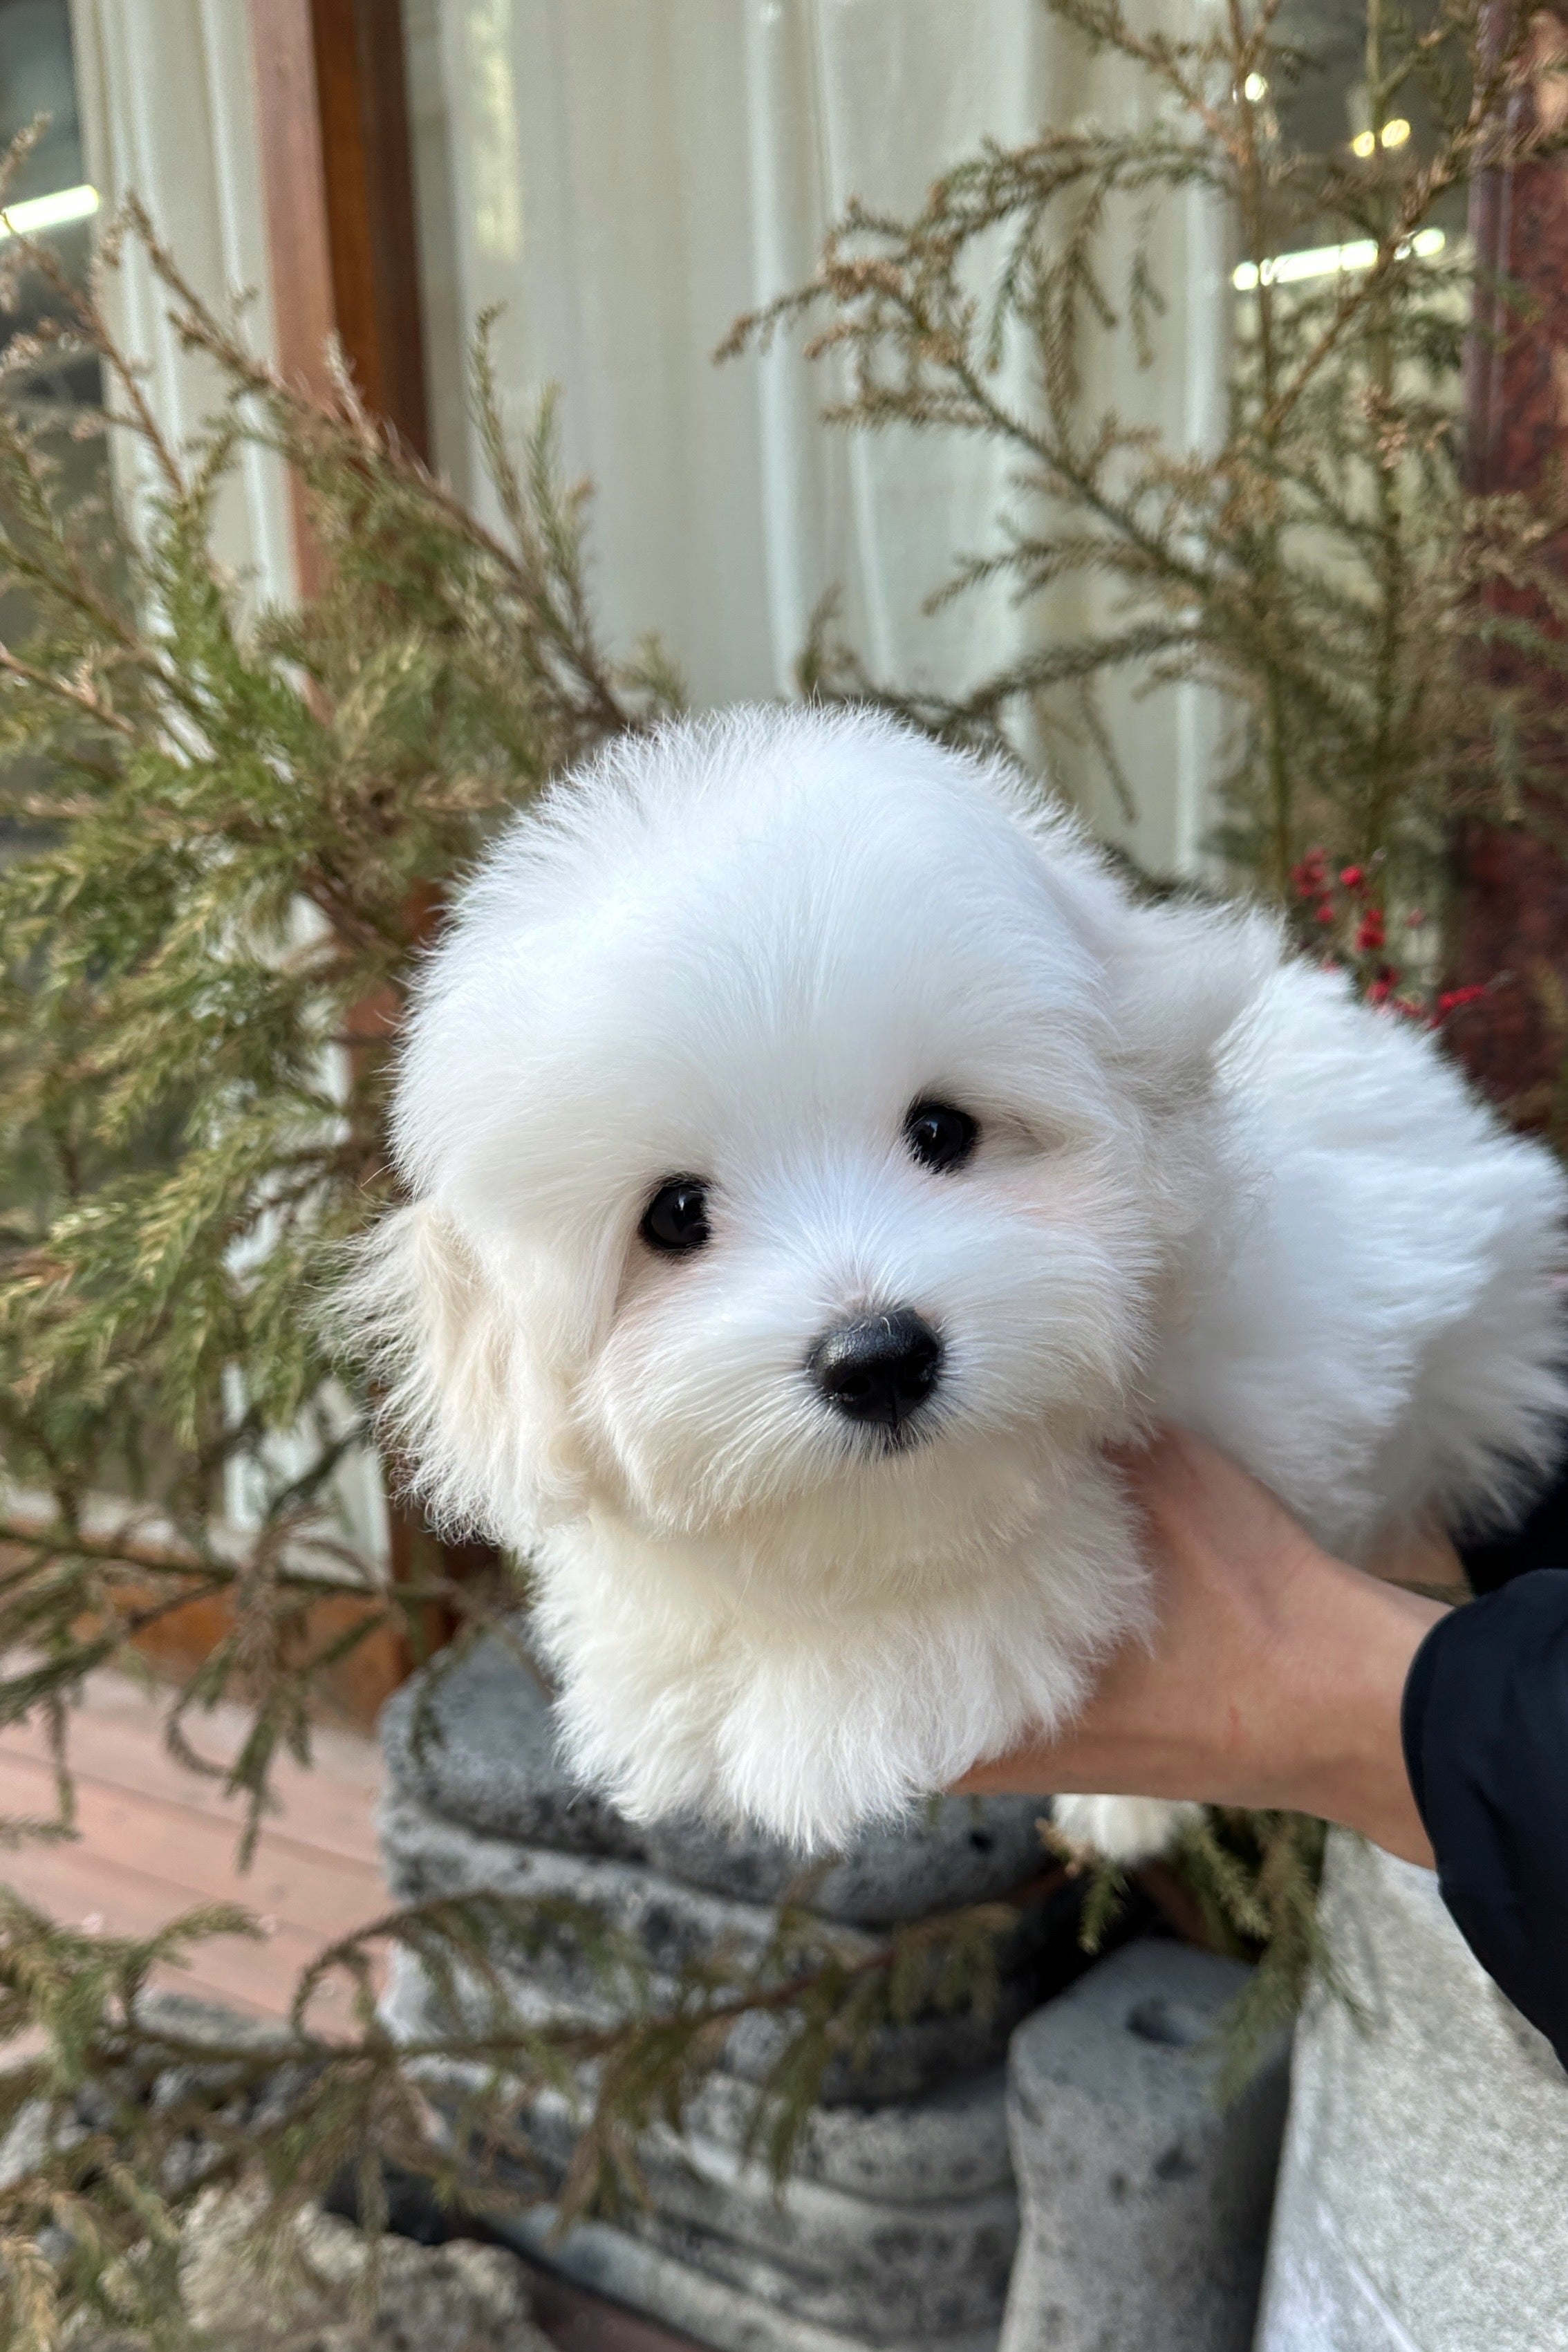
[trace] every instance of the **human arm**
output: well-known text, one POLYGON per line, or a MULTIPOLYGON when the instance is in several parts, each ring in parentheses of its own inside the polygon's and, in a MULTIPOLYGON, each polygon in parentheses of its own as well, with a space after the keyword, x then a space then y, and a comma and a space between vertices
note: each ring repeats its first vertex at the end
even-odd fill
POLYGON ((1529 1572, 1447 1618, 1423 1642, 1412 1664, 1403 1700, 1404 1748, 1415 1798, 1436 1850, 1439 1887, 1447 1908, 1480 1963, 1519 2010, 1547 2037, 1568 2067, 1568 1570, 1542 1568, 1529 1572))

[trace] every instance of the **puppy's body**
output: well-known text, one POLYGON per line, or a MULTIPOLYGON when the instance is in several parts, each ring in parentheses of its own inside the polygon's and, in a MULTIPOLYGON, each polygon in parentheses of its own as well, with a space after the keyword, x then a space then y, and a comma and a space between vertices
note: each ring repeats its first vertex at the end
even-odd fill
MULTIPOLYGON (((1342 980, 1289 961, 1263 918, 1135 904, 1069 825, 1033 812, 1011 779, 862 714, 743 712, 616 748, 511 833, 471 888, 429 971, 405 1055, 396 1139, 414 1202, 384 1225, 361 1277, 434 1507, 532 1553, 567 1736, 581 1768, 636 1814, 689 1805, 752 1818, 805 1844, 836 1843, 1075 1709, 1108 1647, 1147 1621, 1147 1586, 1123 1496, 1099 1449, 1161 1415, 1198 1429, 1265 1479, 1326 1542, 1353 1557, 1393 1524, 1428 1510, 1475 1523, 1503 1506, 1550 1454, 1564 1403, 1554 1297, 1564 1188, 1550 1155, 1501 1132, 1426 1039, 1352 1003, 1342 980)), ((1150 1842, 1152 1816, 1082 1814, 1106 1844, 1150 1842)))

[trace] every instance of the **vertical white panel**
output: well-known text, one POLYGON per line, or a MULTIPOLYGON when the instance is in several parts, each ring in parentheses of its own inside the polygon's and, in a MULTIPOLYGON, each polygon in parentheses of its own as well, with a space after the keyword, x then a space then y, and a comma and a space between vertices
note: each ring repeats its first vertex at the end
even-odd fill
MULTIPOLYGON (((799 282, 804 259, 809 267, 818 136, 815 81, 785 0, 745 0, 745 84, 751 267, 748 301, 759 309, 799 282)), ((816 431, 797 357, 783 339, 751 362, 757 408, 757 459, 772 681, 776 691, 786 693, 829 562, 822 492, 826 478, 844 470, 818 457, 816 431)))
MULTIPOLYGON (((1194 187, 1183 198, 1187 242, 1186 294, 1182 322, 1186 355, 1183 438, 1188 446, 1205 452, 1217 451, 1226 438, 1226 341, 1231 312, 1226 222, 1211 194, 1194 187)), ((1224 754, 1227 719, 1223 699, 1215 689, 1190 682, 1177 688, 1174 697, 1177 740, 1175 788, 1169 849, 1161 862, 1180 874, 1194 877, 1205 868, 1205 837, 1215 815, 1212 788, 1224 754)))
MULTIPOLYGON (((107 205, 134 194, 198 293, 219 310, 237 294, 254 291, 247 331, 258 350, 271 349, 272 334, 247 10, 235 0, 72 0, 72 29, 88 163, 107 205)), ((163 426, 176 442, 194 434, 222 395, 211 365, 181 348, 168 320, 169 302, 142 256, 132 247, 113 291, 117 327, 126 347, 147 363, 149 398, 163 426)), ((266 600, 293 594, 295 581, 286 489, 275 460, 247 451, 219 500, 216 541, 222 558, 266 600)), ((127 439, 114 451, 122 495, 146 476, 127 439)))
POLYGON ((413 156, 423 333, 431 437, 437 467, 459 496, 468 496, 467 354, 472 323, 465 309, 466 294, 458 278, 451 122, 441 57, 442 0, 403 0, 408 74, 408 108, 413 156))

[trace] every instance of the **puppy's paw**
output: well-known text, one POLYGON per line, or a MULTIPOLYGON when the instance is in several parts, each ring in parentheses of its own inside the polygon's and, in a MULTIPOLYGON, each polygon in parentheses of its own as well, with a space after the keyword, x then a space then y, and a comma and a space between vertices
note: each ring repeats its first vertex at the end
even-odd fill
POLYGON ((1112 1863, 1135 1864, 1167 1851, 1186 1825, 1201 1817, 1202 1806, 1190 1802, 1122 1797, 1077 1795, 1053 1799, 1051 1822, 1055 1841, 1077 1856, 1098 1856, 1112 1863))

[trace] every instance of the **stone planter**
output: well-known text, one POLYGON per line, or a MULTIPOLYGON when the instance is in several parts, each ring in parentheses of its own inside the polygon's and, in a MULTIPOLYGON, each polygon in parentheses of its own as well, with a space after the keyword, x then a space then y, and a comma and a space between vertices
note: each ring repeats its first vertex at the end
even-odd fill
POLYGON ((1292 2097, 1257 2352, 1564 2352, 1568 2345, 1568 2079, 1548 2044, 1501 1996, 1471 1956, 1442 1904, 1434 1875, 1338 1832, 1331 1840, 1321 1916, 1341 2000, 1320 1989, 1299 2025, 1292 2097))
MULTIPOLYGON (((650 2210, 576 2228, 547 2258, 574 2277, 731 2352, 988 2352, 995 2345, 1017 2231, 1002 2062, 1012 2026, 1082 1971, 1076 1893, 1058 1885, 1026 1912, 1002 1955, 1003 2000, 992 2019, 931 2015, 882 2033, 862 2067, 835 2064, 810 2122, 797 2170, 781 2197, 740 2151, 758 2079, 778 2044, 771 2021, 746 2021, 695 2105, 684 2140, 656 2131, 644 2155, 650 2210)), ((637 1827, 569 1785, 556 1759, 544 1693, 509 1648, 489 1642, 437 1681, 428 1716, 432 1738, 415 1742, 416 1686, 400 1693, 383 1716, 388 1780, 382 1834, 392 1887, 404 1901, 484 1887, 574 1896, 592 1903, 640 1943, 658 1979, 721 1937, 756 1948, 798 1866, 788 1852, 763 1840, 728 1840, 688 1821, 637 1827)), ((852 1939, 952 1906, 996 1896, 1043 1873, 1033 1800, 946 1801, 914 1832, 868 1836, 819 1883, 811 1904, 852 1939)), ((596 2014, 603 1996, 568 1952, 517 1969, 512 1995, 529 2014, 596 2014)), ((421 2032, 439 2022, 427 1981, 406 1963, 396 1970, 384 2007, 399 2030, 421 2032)), ((564 2105, 543 2099, 531 2110, 527 2129, 547 2179, 559 2177, 572 2144, 564 2105)), ((544 2204, 517 2224, 518 2242, 541 2250, 553 2219, 544 2204)))
POLYGON ((1141 1941, 1115 1954, 1016 2030, 1010 2056, 1012 2148, 1023 2204, 1022 2237, 1006 2311, 1000 2352, 1246 2352, 1252 2340, 1289 2083, 1289 2041, 1282 2033, 1240 2097, 1222 2109, 1213 2095, 1217 2032, 1247 1972, 1237 1963, 1171 1942, 1141 1941))

